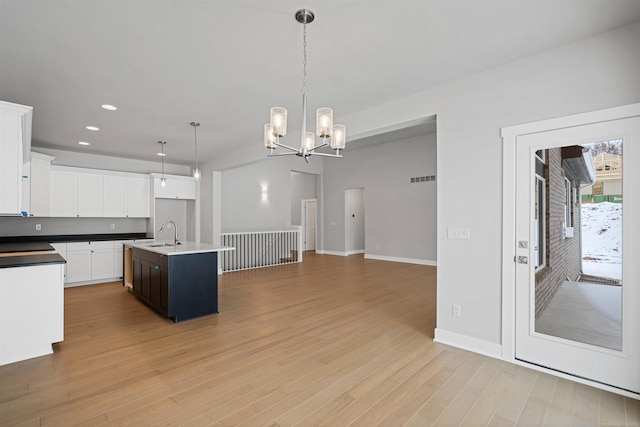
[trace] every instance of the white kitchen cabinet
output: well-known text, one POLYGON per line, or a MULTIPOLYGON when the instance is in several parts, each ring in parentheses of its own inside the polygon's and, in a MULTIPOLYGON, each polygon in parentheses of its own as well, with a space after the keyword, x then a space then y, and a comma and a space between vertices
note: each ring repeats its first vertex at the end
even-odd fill
POLYGON ((107 217, 127 217, 127 201, 128 197, 127 192, 127 183, 128 179, 126 176, 112 175, 104 175, 102 178, 103 191, 102 198, 102 216, 107 217))
POLYGON ((67 264, 66 283, 78 282, 91 280, 91 249, 77 249, 78 243, 74 242, 72 243, 68 243, 67 258, 66 257, 67 264))
POLYGON ((113 271, 114 277, 122 277, 123 273, 123 244, 128 243, 134 242, 131 240, 127 240, 125 241, 114 241, 114 256, 113 271))
POLYGON ((90 242, 67 242, 67 266, 66 283, 70 283, 91 281, 114 278, 114 251, 113 241, 94 241, 90 242))
POLYGON ((127 189, 126 191, 127 217, 137 217, 146 218, 150 217, 150 206, 151 202, 150 187, 150 179, 146 178, 131 177, 127 177, 127 189))
POLYGON ((50 195, 51 199, 50 208, 50 215, 53 217, 73 217, 77 216, 77 204, 78 200, 77 185, 78 173, 64 170, 59 170, 52 168, 50 180, 50 195))
POLYGON ((196 199, 196 182, 192 177, 172 176, 165 175, 166 181, 166 185, 162 187, 161 176, 154 176, 154 197, 157 198, 184 199, 196 199))
MULTIPOLYGON (((66 242, 57 242, 55 243, 50 243, 54 250, 54 252, 60 254, 66 261, 67 259, 67 246, 66 242)), ((66 283, 66 263, 63 268, 64 277, 66 283)))
POLYGON ((99 217, 103 216, 102 208, 103 198, 103 190, 102 186, 103 176, 98 174, 88 173, 78 173, 77 182, 77 217, 99 217))
POLYGON ((29 181, 30 189, 30 206, 29 215, 32 216, 46 217, 50 215, 51 205, 51 163, 55 157, 39 153, 31 152, 31 160, 29 181))
POLYGON ((29 162, 30 158, 31 130, 32 107, 0 101, 0 214, 7 214, 18 215, 22 213, 23 205, 23 173, 24 163, 29 162))
POLYGON ((62 263, 52 263, 0 269, 0 365, 12 363, 31 358, 53 353, 52 343, 63 341, 64 337, 64 297, 62 267, 62 263))

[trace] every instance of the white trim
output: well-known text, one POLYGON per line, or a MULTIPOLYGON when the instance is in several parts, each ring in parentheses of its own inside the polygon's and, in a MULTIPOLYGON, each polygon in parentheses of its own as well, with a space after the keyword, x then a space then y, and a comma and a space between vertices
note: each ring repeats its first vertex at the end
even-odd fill
POLYGON ((500 344, 494 343, 468 336, 444 330, 436 327, 435 332, 434 342, 448 345, 466 350, 494 358, 501 359, 502 351, 502 347, 500 344))
POLYGON ((414 259, 410 258, 392 257, 379 255, 365 254, 364 259, 371 259, 387 261, 406 263, 423 265, 432 266, 437 266, 437 261, 433 260, 414 259))
POLYGON ((509 362, 534 370, 558 377, 606 391, 638 400, 640 400, 640 395, 629 391, 586 379, 543 367, 520 360, 515 359, 509 362))
MULTIPOLYGON (((347 256, 357 254, 363 254, 365 253, 364 249, 361 249, 357 250, 347 251, 346 254, 347 256)), ((366 256, 365 257, 366 259, 366 256)))
POLYGON ((329 255, 340 256, 347 256, 347 253, 343 252, 334 251, 322 250, 316 250, 316 253, 319 254, 329 255))

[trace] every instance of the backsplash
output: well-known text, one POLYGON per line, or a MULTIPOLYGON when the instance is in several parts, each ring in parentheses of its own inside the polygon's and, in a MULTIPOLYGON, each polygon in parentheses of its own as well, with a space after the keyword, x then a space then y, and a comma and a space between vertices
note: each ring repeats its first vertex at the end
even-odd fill
POLYGON ((40 235, 44 236, 59 235, 125 233, 146 233, 148 218, 66 218, 32 217, 25 218, 21 217, 0 217, 0 237, 21 236, 36 236, 40 235), (40 231, 36 229, 39 224, 40 231))

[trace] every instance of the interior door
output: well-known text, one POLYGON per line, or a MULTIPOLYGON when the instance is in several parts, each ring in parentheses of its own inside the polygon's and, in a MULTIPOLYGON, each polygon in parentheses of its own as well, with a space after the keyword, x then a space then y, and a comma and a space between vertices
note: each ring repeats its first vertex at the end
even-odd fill
POLYGON ((305 251, 314 250, 316 249, 316 238, 317 216, 317 200, 308 200, 304 202, 305 230, 305 251))
MULTIPOLYGON (((516 142, 516 199, 515 234, 516 239, 515 296, 515 355, 517 359, 635 393, 640 393, 640 262, 640 191, 640 116, 517 136, 516 142), (621 140, 623 144, 622 167, 623 194, 622 199, 622 270, 620 308, 621 341, 619 347, 598 345, 579 339, 567 337, 560 333, 542 332, 536 328, 541 315, 535 311, 542 299, 536 292, 536 280, 540 281, 543 274, 553 274, 554 265, 545 265, 553 261, 554 245, 544 249, 539 246, 551 242, 554 236, 549 236, 552 227, 565 219, 567 215, 556 215, 550 211, 544 223, 540 220, 544 203, 540 196, 543 191, 551 193, 562 189, 542 184, 537 166, 540 157, 535 154, 545 151, 549 153, 557 147, 577 147, 596 142, 621 140)), ((561 239, 578 237, 578 232, 564 226, 565 234, 561 239)), ((552 297, 556 298, 560 291, 556 290, 552 297)), ((591 332, 583 325, 585 333, 591 332)))

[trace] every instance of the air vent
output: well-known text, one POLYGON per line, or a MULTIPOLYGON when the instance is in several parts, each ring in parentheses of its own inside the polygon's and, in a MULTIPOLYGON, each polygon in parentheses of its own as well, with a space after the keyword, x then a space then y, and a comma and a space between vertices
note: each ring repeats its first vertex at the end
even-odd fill
POLYGON ((431 176, 412 177, 410 178, 410 182, 413 183, 432 182, 436 180, 436 176, 434 175, 429 175, 431 176))

